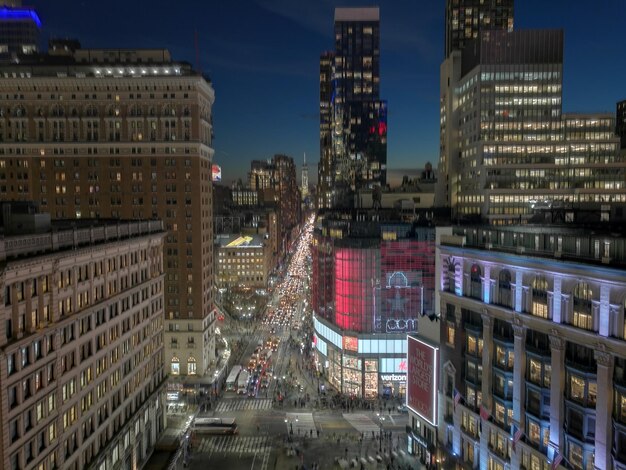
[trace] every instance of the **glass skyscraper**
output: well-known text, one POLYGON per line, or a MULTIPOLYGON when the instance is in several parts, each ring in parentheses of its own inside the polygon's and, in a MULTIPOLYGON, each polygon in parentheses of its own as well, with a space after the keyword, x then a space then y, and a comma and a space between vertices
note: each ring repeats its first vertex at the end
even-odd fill
POLYGON ((320 60, 320 154, 318 207, 332 207, 347 193, 360 189, 386 184, 386 169, 387 103, 379 98, 380 77, 379 66, 380 49, 379 18, 379 8, 336 8, 335 13, 335 51, 324 53, 320 60))

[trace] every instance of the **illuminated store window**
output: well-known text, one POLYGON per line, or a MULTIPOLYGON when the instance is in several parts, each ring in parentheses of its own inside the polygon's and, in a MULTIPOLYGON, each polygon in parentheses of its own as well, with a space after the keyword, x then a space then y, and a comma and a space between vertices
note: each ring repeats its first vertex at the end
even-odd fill
POLYGON ((174 375, 179 375, 180 373, 180 362, 178 358, 177 357, 173 357, 171 363, 171 374, 174 375))
POLYGON ((536 276, 532 282, 532 308, 531 312, 534 316, 538 316, 544 318, 548 318, 548 303, 547 298, 548 282, 544 276, 536 276))
POLYGON ((588 330, 593 330, 594 326, 592 308, 592 301, 593 293, 588 284, 584 282, 581 282, 575 288, 573 294, 573 315, 572 324, 580 328, 588 330))

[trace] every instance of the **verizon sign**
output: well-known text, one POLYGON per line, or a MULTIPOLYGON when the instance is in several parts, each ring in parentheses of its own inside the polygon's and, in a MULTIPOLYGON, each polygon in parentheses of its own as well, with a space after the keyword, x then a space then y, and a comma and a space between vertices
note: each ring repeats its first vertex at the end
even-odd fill
POLYGON ((439 352, 439 348, 431 345, 409 335, 407 338, 408 343, 407 354, 408 363, 407 378, 407 407, 433 426, 437 426, 437 392, 439 352))

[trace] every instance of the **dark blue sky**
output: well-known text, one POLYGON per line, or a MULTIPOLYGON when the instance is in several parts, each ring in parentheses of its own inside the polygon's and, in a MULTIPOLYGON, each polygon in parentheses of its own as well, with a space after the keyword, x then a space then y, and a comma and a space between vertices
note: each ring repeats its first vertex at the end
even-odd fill
MULTIPOLYGON (((319 156, 318 97, 319 53, 333 47, 333 15, 335 6, 364 6, 372 3, 350 0, 178 0, 122 1, 30 0, 38 10, 47 37, 71 37, 79 39, 84 47, 146 47, 169 48, 176 60, 186 60, 196 65, 194 31, 198 31, 200 68, 211 77, 216 94, 214 115, 216 162, 222 166, 224 181, 245 176, 251 159, 265 159, 278 152, 294 156, 299 166, 306 151, 311 181, 315 181, 319 156)), ((439 71, 443 50, 445 0, 386 0, 378 2, 381 10, 381 98, 388 100, 388 165, 397 175, 419 171, 428 160, 436 166, 438 154, 439 112, 439 71)), ((561 28, 565 29, 564 112, 614 111, 616 101, 626 98, 626 38, 622 32, 626 21, 626 1, 622 0, 522 0, 515 7, 515 28, 561 28)))

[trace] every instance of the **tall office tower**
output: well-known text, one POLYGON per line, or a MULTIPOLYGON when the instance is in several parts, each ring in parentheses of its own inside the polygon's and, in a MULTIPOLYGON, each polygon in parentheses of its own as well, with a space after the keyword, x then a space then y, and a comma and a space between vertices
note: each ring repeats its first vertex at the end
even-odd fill
POLYGON ((620 146, 621 150, 626 149, 626 99, 617 103, 616 110, 617 108, 616 117, 616 133, 620 138, 620 146))
POLYGON ((308 171, 308 167, 306 161, 306 154, 304 154, 303 160, 303 164, 301 172, 301 193, 302 199, 308 198, 309 192, 308 171))
MULTIPOLYGON (((320 124, 321 164, 320 175, 324 191, 349 192, 386 184, 387 142, 387 103, 379 98, 380 75, 379 70, 380 50, 379 11, 377 7, 363 8, 336 8, 335 13, 335 53, 322 55, 320 63, 320 124)), ((321 197, 325 206, 327 195, 321 197)), ((331 196, 330 206, 334 203, 331 196)))
POLYGON ((169 374, 204 376, 215 356, 213 297, 213 232, 211 179, 212 137, 211 107, 214 101, 214 92, 209 82, 187 64, 172 61, 168 50, 87 50, 79 48, 75 41, 52 43, 49 60, 0 66, 0 72, 9 78, 2 79, 0 101, 0 200, 34 200, 55 219, 90 217, 123 219, 161 218, 168 231, 165 246, 165 354, 169 374))
POLYGON ((454 207, 456 203, 458 176, 458 131, 456 118, 453 114, 457 104, 455 96, 455 89, 461 74, 461 51, 471 41, 477 38, 480 31, 487 30, 501 30, 512 31, 514 19, 513 12, 514 0, 446 0, 445 27, 445 56, 440 68, 440 156, 438 168, 438 182, 436 188, 435 206, 440 207, 454 207))
POLYGON ((454 50, 460 51, 473 39, 477 38, 480 31, 487 30, 503 30, 512 31, 514 19, 514 0, 446 0, 446 6, 445 19, 446 23, 445 40, 445 58, 449 57, 454 50))
POLYGON ((34 8, 22 6, 21 0, 8 1, 4 0, 0 6, 0 61, 5 62, 18 61, 20 57, 38 52, 41 22, 34 8))
POLYGON ((334 52, 324 52, 320 58, 320 158, 318 168, 317 208, 330 208, 333 204, 333 192, 334 170, 333 152, 331 131, 332 121, 333 85, 334 56, 334 52))
MULTIPOLYGON (((139 468, 146 462, 165 428, 165 396, 163 392, 166 376, 163 339, 164 291, 163 241, 165 234, 162 221, 112 221, 84 220, 55 222, 42 232, 39 220, 37 233, 28 233, 26 217, 19 215, 19 234, 3 236, 0 248, 0 320, 3 326, 0 336, 3 366, 0 370, 1 388, 0 467, 4 469, 28 469, 139 468)), ((24 157, 19 162, 33 161, 24 157)))
POLYGON ((485 31, 460 54, 455 52, 442 66, 442 87, 445 97, 442 112, 441 182, 445 184, 445 190, 438 193, 438 202, 444 200, 458 218, 478 216, 492 224, 527 223, 542 211, 551 211, 551 216, 569 222, 580 222, 595 214, 608 221, 620 216, 618 206, 626 203, 625 169, 618 151, 619 140, 614 133, 614 117, 609 114, 588 114, 562 115, 562 79, 563 31, 530 30, 526 31, 485 31))
POLYGON ((460 227, 439 245, 438 267, 441 310, 439 441, 457 456, 463 468, 510 469, 621 469, 626 468, 626 333, 624 318, 626 291, 625 231, 607 231, 596 225, 593 230, 560 226, 515 226, 499 227, 479 225, 460 227), (563 457, 561 465, 555 464, 557 454, 563 457))

